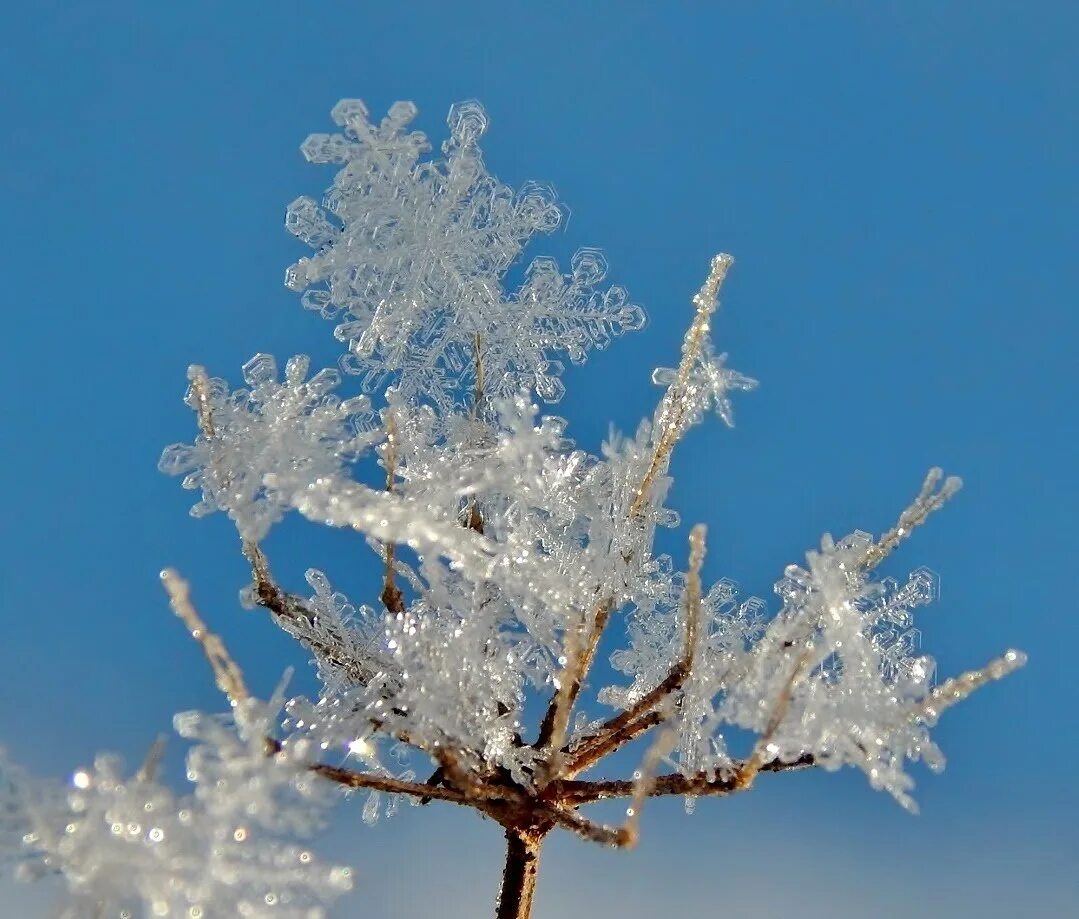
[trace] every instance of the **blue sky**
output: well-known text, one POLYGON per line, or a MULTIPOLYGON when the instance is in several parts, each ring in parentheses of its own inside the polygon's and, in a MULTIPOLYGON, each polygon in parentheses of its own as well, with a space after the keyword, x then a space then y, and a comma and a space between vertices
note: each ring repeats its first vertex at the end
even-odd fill
MULTIPOLYGON (((707 577, 731 576, 759 596, 826 531, 886 530, 934 463, 965 477, 965 491, 895 558, 890 574, 927 564, 942 576, 942 600, 921 613, 924 644, 947 674, 977 665, 1010 645, 1029 651, 1029 668, 950 713, 936 733, 951 763, 941 777, 917 772, 921 816, 911 817, 852 773, 774 777, 740 800, 703 802, 689 818, 671 801, 646 810, 642 847, 626 855, 563 839, 548 846, 536 917, 649 916, 672 908, 735 916, 1060 916, 1078 896, 1075 685, 1076 337, 1077 6, 1060 2, 590 3, 135 3, 38 0, 7 13, 0 69, 4 361, 0 362, 7 508, 0 534, 5 639, 0 648, 0 740, 35 770, 62 776, 104 747, 136 761, 177 709, 221 707, 204 662, 167 611, 156 572, 176 565, 261 692, 302 656, 259 615, 240 610, 234 598, 246 575, 227 521, 189 519, 190 495, 154 470, 162 445, 192 436, 192 421, 180 400, 189 361, 231 378, 256 350, 335 359, 331 330, 282 287, 283 270, 302 250, 283 230, 284 206, 299 194, 319 194, 330 176, 304 163, 297 148, 308 132, 330 130, 328 111, 341 96, 362 96, 376 115, 398 98, 417 101, 421 126, 438 142, 452 101, 478 97, 491 113, 486 160, 503 181, 549 180, 574 212, 565 230, 532 251, 566 256, 581 244, 604 247, 615 279, 650 313, 649 326, 567 375, 569 393, 560 408, 579 444, 595 450, 610 423, 628 429, 653 406, 650 368, 672 363, 709 256, 722 249, 737 257, 713 334, 736 368, 763 381, 759 391, 737 400, 734 432, 715 422, 695 430, 676 459, 674 501, 686 521, 710 524, 707 577)), ((497 826, 431 806, 369 831, 346 806, 327 843, 359 868, 358 893, 339 915, 482 917, 497 889, 501 843, 497 826)), ((360 600, 372 571, 356 539, 290 522, 267 545, 282 581, 299 589, 304 567, 323 566, 360 600)), ((5 902, 33 917, 37 894, 2 886, 5 902)), ((682 533, 668 547, 684 557, 682 533)))

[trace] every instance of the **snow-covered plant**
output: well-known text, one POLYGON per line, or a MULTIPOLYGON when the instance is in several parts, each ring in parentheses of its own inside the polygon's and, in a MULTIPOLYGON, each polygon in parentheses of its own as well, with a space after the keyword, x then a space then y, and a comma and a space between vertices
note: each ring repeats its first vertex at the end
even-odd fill
POLYGON ((652 374, 663 395, 633 435, 613 435, 596 456, 567 440, 567 422, 538 408, 561 398, 563 359, 577 362, 645 321, 622 287, 604 287, 606 262, 596 249, 578 251, 567 271, 541 256, 508 281, 531 237, 557 229, 564 213, 547 187, 508 188, 487 172, 479 146, 488 118, 475 101, 453 106, 441 158, 427 158, 428 138, 409 128, 416 107, 400 102, 376 125, 359 100, 343 100, 331 112, 341 133, 311 135, 301 148, 309 161, 340 166, 322 201, 301 196, 287 210, 286 227, 314 250, 285 272, 305 307, 335 321, 342 373, 359 378, 346 397, 338 368, 310 374, 307 356, 291 357, 281 375, 273 357, 259 353, 244 366, 240 390, 192 366, 186 401, 198 418, 194 443, 168 446, 159 466, 202 494, 192 513, 225 512, 238 527, 253 576, 241 599, 263 609, 313 656, 322 685, 318 698, 253 700, 223 646, 199 619, 177 574, 164 575, 174 608, 206 651, 232 707, 231 719, 180 714, 176 730, 195 743, 187 764, 194 793, 181 798, 155 780, 152 761, 128 779, 105 757, 60 788, 3 767, 3 815, 27 873, 60 872, 69 884, 72 916, 313 916, 350 882, 347 869, 325 867, 290 838, 316 828, 316 816, 335 790, 363 794, 365 822, 404 799, 461 804, 502 825, 509 842, 497 917, 530 915, 541 843, 556 828, 616 847, 635 843, 644 799, 656 795, 721 796, 747 790, 760 774, 850 765, 913 810, 907 761, 944 762, 929 733, 944 709, 1025 662, 1016 650, 958 677, 935 682, 933 660, 920 652, 911 612, 934 598, 935 578, 922 568, 903 581, 876 577, 878 565, 956 492, 961 482, 934 469, 895 525, 878 538, 862 532, 823 540, 777 582, 778 607, 740 596, 732 581, 702 585, 705 528, 691 528, 685 572, 654 550, 656 530, 679 522, 665 505, 673 450, 689 428, 711 411, 732 425, 731 394, 756 386, 714 349, 709 326, 732 258, 718 254, 696 296, 678 365, 652 374), (307 571, 310 596, 291 593, 276 583, 260 542, 289 511, 323 525, 357 530, 381 560, 382 584, 362 605, 353 604, 320 570, 307 571), (598 653, 609 645, 623 680, 593 696, 611 714, 593 721, 577 709, 598 653), (591 776, 612 753, 649 733, 638 768, 627 779, 591 776), (629 802, 619 826, 590 820, 586 805, 615 797, 629 802))

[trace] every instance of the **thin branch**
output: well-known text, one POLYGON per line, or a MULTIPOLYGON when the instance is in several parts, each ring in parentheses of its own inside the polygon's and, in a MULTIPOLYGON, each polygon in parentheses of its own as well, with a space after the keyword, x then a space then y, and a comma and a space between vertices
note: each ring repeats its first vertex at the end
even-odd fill
POLYGON ((943 477, 943 470, 937 466, 929 470, 918 494, 913 501, 900 515, 896 524, 868 549, 863 559, 863 566, 868 569, 875 567, 918 527, 925 523, 931 514, 943 507, 946 502, 962 488, 962 480, 956 476, 943 477))
POLYGON ((710 325, 710 319, 716 308, 719 289, 733 261, 731 255, 719 254, 712 259, 709 274, 703 286, 693 299, 696 310, 694 318, 684 337, 682 349, 682 356, 675 379, 666 390, 658 410, 657 431, 653 434, 654 447, 649 466, 636 491, 629 513, 630 518, 640 515, 648 499, 655 480, 668 461, 674 447, 684 432, 686 407, 685 392, 695 363, 703 348, 710 325))
POLYGON ((137 779, 141 781, 152 781, 156 775, 167 744, 167 735, 160 734, 155 739, 148 751, 136 775, 137 779))
POLYGON ((631 803, 626 812, 626 821, 620 826, 612 826, 588 820, 575 812, 576 803, 570 804, 563 795, 541 804, 544 813, 549 815, 556 823, 588 840, 605 845, 630 848, 635 845, 639 837, 639 822, 644 800, 651 795, 655 784, 655 769, 661 759, 672 747, 675 741, 674 731, 664 731, 648 751, 631 784, 631 803))
POLYGON ((793 698, 794 689, 804 672, 811 658, 810 650, 805 648, 799 656, 778 697, 768 722, 755 744, 749 759, 744 762, 734 778, 740 789, 748 789, 766 761, 766 757, 769 753, 773 755, 778 751, 770 749, 772 740, 785 718, 793 698))
POLYGON ((928 697, 914 710, 913 717, 934 725, 944 711, 966 698, 974 691, 991 682, 1001 679, 1017 670, 1027 663, 1027 655, 1021 651, 1010 649, 1002 655, 986 664, 983 668, 966 672, 956 677, 950 678, 932 690, 928 697))
MULTIPOLYGON (((330 781, 348 788, 363 788, 395 794, 401 794, 420 798, 437 799, 465 806, 474 806, 474 800, 464 793, 455 789, 440 787, 435 788, 425 784, 400 780, 389 777, 356 771, 323 763, 314 763, 307 766, 308 770, 317 774, 330 781)), ((283 751, 283 744, 276 739, 267 737, 265 742, 268 755, 274 755, 283 751)))
MULTIPOLYGON (((231 657, 220 637, 210 632, 190 601, 188 583, 171 569, 166 569, 161 575, 173 610, 189 629, 201 646, 214 672, 216 684, 234 706, 250 697, 240 669, 231 657)), ((476 801, 467 794, 454 789, 442 788, 358 772, 321 763, 309 765, 309 770, 339 784, 352 788, 366 788, 392 793, 439 799, 474 806, 476 801)), ((265 741, 268 755, 279 753, 283 747, 279 740, 267 737, 265 741)), ((153 767, 152 752, 143 768, 153 767)))
POLYGON ((666 720, 667 715, 658 709, 653 708, 621 727, 604 734, 598 732, 583 739, 588 742, 587 755, 587 762, 584 762, 586 752, 584 742, 570 748, 570 755, 564 772, 568 776, 577 774, 649 731, 666 720))
MULTIPOLYGON (((485 396, 485 367, 482 350, 482 335, 477 331, 474 336, 474 367, 475 383, 473 395, 473 403, 470 415, 473 424, 477 423, 485 396)), ((482 535, 484 531, 484 521, 479 509, 476 497, 472 495, 468 500, 463 516, 462 525, 482 535)))
POLYGON ((564 770, 566 777, 574 776, 607 755, 662 721, 664 717, 654 715, 653 711, 659 703, 681 687, 691 672, 701 629, 702 608, 701 571, 706 545, 706 528, 698 523, 690 533, 689 569, 683 603, 686 626, 681 657, 672 667, 665 679, 647 693, 630 708, 605 722, 594 734, 584 740, 573 750, 564 770))
POLYGON ((633 788, 630 805, 627 809, 627 819, 623 829, 623 846, 632 847, 638 842, 640 817, 645 799, 650 796, 656 784, 656 770, 661 759, 672 751, 677 741, 676 732, 668 728, 662 731, 652 744, 640 767, 634 775, 633 788))
POLYGON ((347 644, 345 637, 337 634, 323 622, 319 626, 332 640, 339 643, 338 648, 329 642, 320 640, 314 629, 316 615, 300 597, 285 591, 276 583, 270 570, 268 560, 260 546, 249 540, 242 540, 242 552, 250 564, 257 603, 270 612, 280 627, 293 636, 303 645, 337 669, 353 684, 363 686, 367 685, 376 674, 371 669, 363 666, 361 662, 342 656, 341 651, 347 644))
MULTIPOLYGON (((393 541, 386 541, 385 546, 385 570, 383 587, 380 598, 388 611, 394 614, 404 613, 406 609, 403 593, 396 584, 394 563, 396 546, 393 541)), ((396 475, 397 453, 397 430, 392 410, 387 409, 386 419, 386 442, 384 458, 387 473, 385 491, 393 494, 396 475)))
POLYGON ((208 375, 204 367, 193 364, 188 367, 188 378, 196 403, 196 417, 197 423, 204 436, 211 440, 216 435, 210 402, 210 383, 208 375))
POLYGON ((216 685, 226 696, 233 707, 250 697, 240 669, 232 659, 220 637, 209 631, 190 601, 188 583, 172 568, 161 571, 161 578, 169 597, 172 610, 188 628, 192 636, 201 646, 214 673, 216 685))
POLYGON ((556 757, 563 744, 571 711, 594 660, 594 656, 613 609, 613 601, 608 600, 595 607, 591 630, 586 641, 581 642, 580 630, 571 631, 567 636, 566 649, 567 662, 561 673, 558 687, 541 723, 538 739, 534 745, 536 749, 552 749, 556 757))
MULTIPOLYGON (((670 774, 656 777, 648 792, 648 797, 675 795, 696 797, 728 795, 744 789, 738 782, 736 770, 722 777, 701 773, 689 777, 679 774, 670 774)), ((630 797, 634 795, 636 783, 631 780, 558 780, 550 785, 549 792, 565 805, 578 806, 605 800, 630 797)), ((774 760, 763 763, 757 773, 775 773, 801 770, 816 765, 813 757, 807 754, 789 762, 774 760)))
POLYGON ((574 811, 558 803, 551 803, 542 810, 560 825, 585 839, 602 845, 622 847, 628 845, 628 838, 625 826, 615 827, 590 821, 574 811))
MULTIPOLYGON (((627 516, 632 519, 640 515, 657 477, 684 431, 685 400, 684 393, 695 362, 701 353, 709 327, 710 318, 717 308, 718 291, 733 261, 731 255, 719 254, 712 259, 709 274, 703 286, 693 298, 696 314, 683 340, 682 355, 676 379, 665 392, 658 411, 658 436, 654 435, 654 449, 648 468, 636 490, 627 516)), ((563 732, 568 723, 574 701, 587 674, 614 605, 613 598, 605 601, 597 607, 593 632, 577 656, 567 653, 568 665, 564 672, 569 679, 564 678, 542 722, 537 749, 554 748, 556 760, 561 746, 561 737, 556 737, 561 726, 563 732)))

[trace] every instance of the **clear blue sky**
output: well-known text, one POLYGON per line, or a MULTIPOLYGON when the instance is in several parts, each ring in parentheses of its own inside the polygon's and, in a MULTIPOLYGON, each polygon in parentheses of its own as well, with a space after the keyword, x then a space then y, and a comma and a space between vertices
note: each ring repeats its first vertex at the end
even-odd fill
MULTIPOLYGON (((192 436, 192 420, 180 400, 189 361, 231 378, 255 351, 308 352, 327 365, 336 353, 330 330, 282 287, 283 270, 302 250, 282 229, 285 203, 323 190, 330 174, 304 164, 297 148, 308 132, 331 129, 327 112, 340 96, 362 96, 377 115, 398 98, 418 102, 421 126, 439 141, 450 102, 475 96, 490 109, 487 161, 504 181, 550 180, 574 212, 565 232, 536 250, 566 255, 580 245, 604 246, 617 280, 650 312, 650 326, 570 374, 563 413, 579 443, 595 450, 610 421, 627 429, 653 405, 650 368, 673 361, 694 292, 715 250, 737 255, 714 335, 735 366, 763 384, 736 404, 737 429, 697 428, 676 461, 676 506, 710 526, 709 577, 731 576, 759 595, 825 531, 884 530, 934 463, 965 477, 967 489, 896 558, 892 574, 927 564, 942 575, 943 600, 921 614, 926 646, 946 674, 977 665, 1010 645, 1030 652, 1028 669, 949 714, 937 735, 951 762, 941 777, 918 772, 922 816, 912 818, 853 773, 775 777, 738 801, 703 802, 689 818, 672 801, 646 810, 643 845, 633 854, 603 852, 568 838, 548 846, 536 919, 607 914, 632 919, 685 909, 720 916, 1057 916, 1076 900, 1076 604, 1076 282, 1079 5, 1063 2, 507 2, 139 3, 36 0, 6 11, 0 65, 3 298, 3 467, 7 499, 0 541, 5 638, 0 648, 0 739, 34 770, 62 775, 105 747, 135 762, 177 709, 221 707, 204 662, 167 611, 156 573, 170 563, 192 578, 199 603, 263 692, 301 655, 259 615, 237 608, 245 571, 227 520, 187 518, 191 495, 154 470, 162 445, 192 436)), ((497 826, 433 806, 367 831, 355 808, 345 808, 330 840, 359 868, 358 894, 338 915, 484 917, 497 887, 501 842, 497 826)), ((326 568, 361 600, 373 577, 361 543, 294 522, 268 543, 281 578, 296 589, 308 564, 326 568)), ((10 916, 37 910, 3 886, 10 916)))

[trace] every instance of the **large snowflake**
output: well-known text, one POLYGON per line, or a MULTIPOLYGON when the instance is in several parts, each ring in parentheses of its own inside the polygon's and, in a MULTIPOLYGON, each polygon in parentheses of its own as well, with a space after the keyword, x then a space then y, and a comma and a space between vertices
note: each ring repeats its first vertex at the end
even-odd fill
POLYGON ((321 204, 301 196, 287 208, 286 227, 317 251, 287 269, 286 286, 303 293, 304 306, 341 321, 334 334, 350 348, 341 363, 344 370, 361 376, 364 391, 372 392, 395 381, 405 396, 423 397, 446 409, 464 397, 513 395, 528 388, 550 403, 563 396, 561 356, 580 363, 592 347, 604 348, 615 335, 644 326, 645 316, 621 287, 598 289, 608 267, 599 251, 583 248, 572 259, 570 273, 564 274, 552 258, 537 258, 528 266, 523 283, 511 293, 505 289, 506 276, 533 234, 552 232, 564 217, 550 189, 530 182, 516 192, 487 173, 478 142, 488 125, 486 112, 476 101, 453 105, 448 116, 451 137, 442 145, 444 159, 420 160, 431 147, 423 133, 406 131, 417 110, 411 103, 396 103, 378 126, 371 124, 363 102, 343 99, 331 112, 344 134, 311 134, 301 149, 311 163, 344 163, 321 204))

